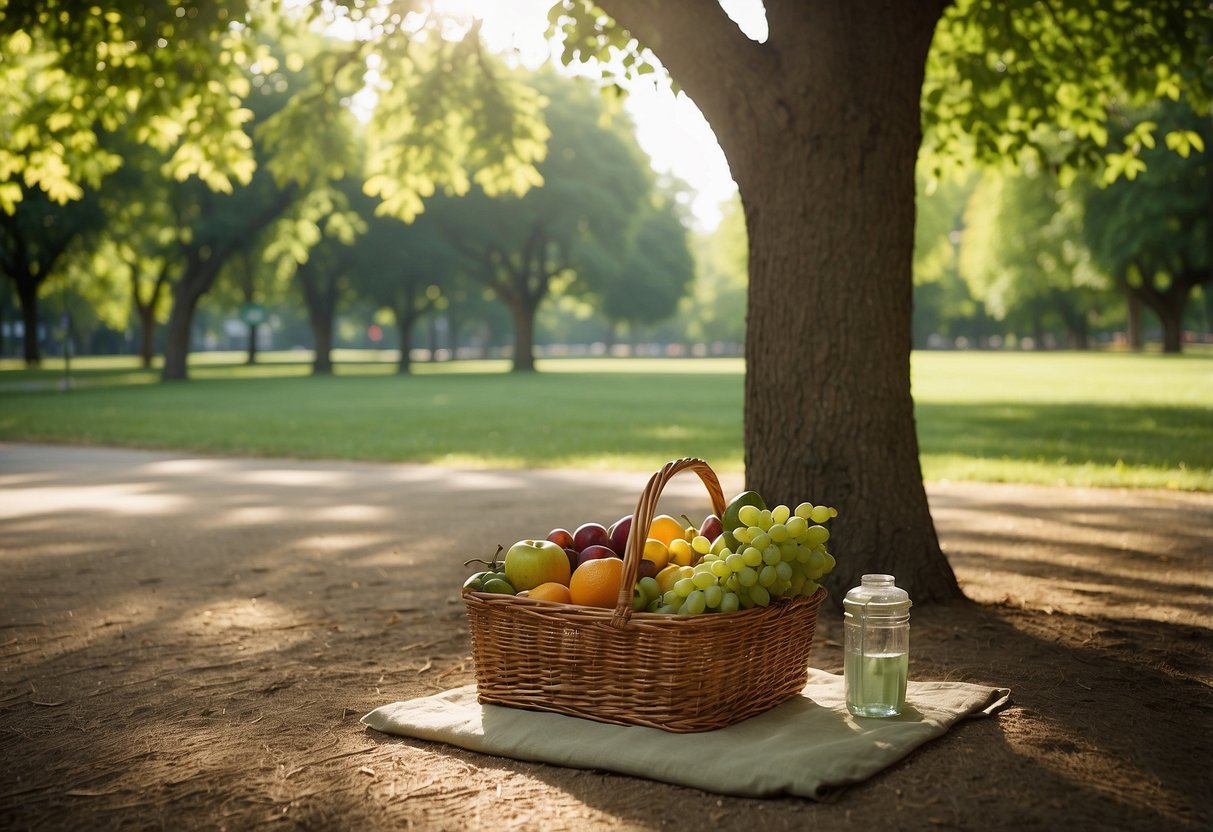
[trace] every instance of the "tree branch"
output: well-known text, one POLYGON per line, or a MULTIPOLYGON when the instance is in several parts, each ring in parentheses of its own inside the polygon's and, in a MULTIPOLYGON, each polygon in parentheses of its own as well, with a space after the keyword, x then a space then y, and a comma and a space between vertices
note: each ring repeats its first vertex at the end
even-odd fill
POLYGON ((777 58, 763 45, 750 40, 714 0, 600 0, 600 4, 616 22, 656 55, 679 85, 696 101, 710 98, 702 93, 709 88, 726 91, 729 111, 737 109, 743 102, 740 91, 733 85, 727 68, 743 64, 753 72, 777 77, 777 58), (739 60, 710 60, 706 56, 727 54, 744 56, 739 60))

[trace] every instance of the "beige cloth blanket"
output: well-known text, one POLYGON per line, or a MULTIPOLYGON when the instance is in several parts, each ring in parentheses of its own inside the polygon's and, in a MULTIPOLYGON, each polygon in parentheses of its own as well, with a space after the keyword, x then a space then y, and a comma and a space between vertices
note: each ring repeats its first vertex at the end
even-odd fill
POLYGON ((843 677, 812 668, 804 692, 769 711, 723 729, 699 733, 677 734, 646 727, 612 725, 558 714, 528 711, 478 703, 474 684, 422 698, 382 706, 363 717, 363 724, 385 733, 446 743, 486 754, 571 767, 611 771, 724 794, 755 797, 788 794, 817 799, 830 788, 860 782, 910 754, 916 747, 943 734, 961 719, 991 715, 1009 703, 1010 690, 955 682, 909 682, 906 712, 894 719, 853 718, 846 710, 843 677))

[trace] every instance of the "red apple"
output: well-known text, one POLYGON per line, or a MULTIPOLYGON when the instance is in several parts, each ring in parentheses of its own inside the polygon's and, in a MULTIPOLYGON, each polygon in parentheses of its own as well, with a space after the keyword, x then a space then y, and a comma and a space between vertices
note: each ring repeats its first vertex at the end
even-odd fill
POLYGON ((609 545, 620 557, 624 556, 628 537, 632 523, 633 516, 629 514, 616 521, 608 530, 608 535, 610 539, 609 545))
POLYGON ((579 554, 575 548, 569 547, 565 547, 564 549, 569 561, 571 571, 576 569, 580 562, 579 554))
POLYGON ((549 532, 546 539, 555 543, 563 548, 575 548, 574 545, 573 535, 568 530, 561 528, 556 528, 549 532))
POLYGON ((581 551, 578 557, 578 565, 587 561, 595 559, 611 557, 618 557, 614 551, 608 546, 594 544, 587 547, 581 551))
POLYGON ((655 562, 647 559, 642 558, 639 564, 637 580, 647 577, 655 577, 660 570, 655 562))
POLYGON ((709 542, 714 542, 723 531, 722 523, 720 518, 714 514, 709 514, 705 519, 701 525, 698 533, 709 540, 709 542))
POLYGON ((591 522, 580 525, 573 534, 573 548, 583 553, 587 547, 597 545, 610 547, 610 538, 605 527, 598 523, 591 522))

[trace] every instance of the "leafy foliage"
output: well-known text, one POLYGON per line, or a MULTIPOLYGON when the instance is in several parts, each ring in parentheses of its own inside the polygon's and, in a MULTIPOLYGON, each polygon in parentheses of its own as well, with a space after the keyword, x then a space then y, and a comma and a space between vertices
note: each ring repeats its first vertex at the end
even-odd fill
MULTIPOLYGON (((1207 4, 1178 0, 1138 3, 1127 0, 1049 0, 1012 4, 989 0, 960 0, 948 7, 936 30, 922 91, 924 133, 923 154, 934 172, 941 172, 950 160, 973 160, 988 165, 1019 164, 1028 159, 1063 173, 1065 185, 1076 170, 1107 167, 1111 175, 1131 177, 1141 170, 1140 150, 1153 145, 1156 125, 1144 120, 1135 127, 1139 141, 1117 149, 1108 143, 1112 120, 1125 115, 1128 109, 1160 97, 1187 100, 1204 113, 1213 101, 1213 75, 1208 64, 1213 28, 1213 9, 1207 4)), ((1165 142, 1177 151, 1194 145, 1190 134, 1168 132, 1165 142)))

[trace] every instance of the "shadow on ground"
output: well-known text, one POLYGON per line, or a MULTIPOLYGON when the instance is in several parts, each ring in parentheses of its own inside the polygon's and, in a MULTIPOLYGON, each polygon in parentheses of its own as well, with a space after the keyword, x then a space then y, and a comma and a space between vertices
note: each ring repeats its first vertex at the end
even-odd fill
MULTIPOLYGON (((1201 829, 1210 824, 1210 597, 1207 540, 1213 539, 1213 498, 1197 495, 940 484, 929 489, 941 539, 965 589, 977 602, 914 611, 912 675, 920 679, 949 679, 1011 687, 1013 705, 995 718, 965 722, 877 777, 822 800, 729 798, 633 778, 512 761, 369 732, 357 720, 374 706, 472 682, 466 626, 454 588, 466 571, 461 561, 550 526, 611 519, 631 510, 646 475, 557 472, 452 472, 437 468, 215 459, 149 453, 0 445, 0 750, 0 826, 7 828, 246 828, 273 820, 302 828, 542 829, 693 828, 1034 828, 1201 829)), ((828 616, 819 623, 812 664, 839 672, 839 624, 828 616)), ((694 477, 666 491, 670 512, 702 513, 706 501, 694 477)))

